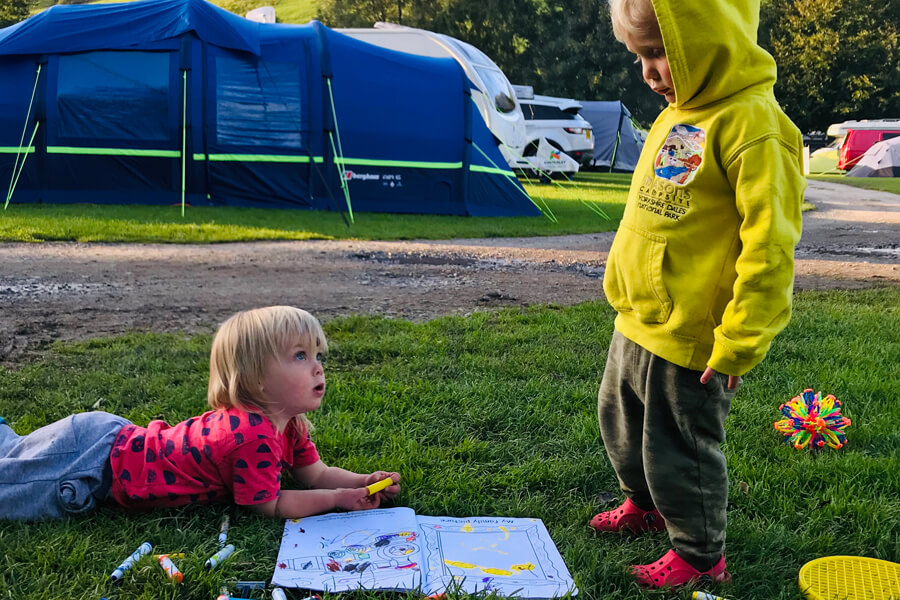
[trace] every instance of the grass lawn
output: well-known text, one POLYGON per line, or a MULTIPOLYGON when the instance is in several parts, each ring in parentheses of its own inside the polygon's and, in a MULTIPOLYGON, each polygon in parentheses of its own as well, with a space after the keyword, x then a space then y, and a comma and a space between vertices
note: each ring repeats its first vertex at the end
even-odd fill
POLYGON ((810 179, 827 182, 836 183, 867 189, 877 190, 900 194, 900 178, 874 177, 848 177, 842 174, 823 175, 811 175, 807 177, 810 179))
MULTIPOLYGON (((615 478, 602 450, 596 423, 596 394, 612 329, 613 311, 604 303, 587 303, 572 307, 545 306, 444 318, 421 324, 366 316, 326 322, 331 348, 327 369, 330 384, 322 408, 312 415, 318 447, 328 463, 356 470, 393 469, 402 473, 404 488, 397 502, 427 515, 536 517, 543 519, 586 599, 664 598, 638 589, 626 575, 626 565, 656 559, 670 547, 664 534, 631 539, 593 534, 586 523, 601 507, 597 494, 618 491, 615 478)), ((900 341, 900 290, 890 288, 847 292, 803 292, 796 297, 794 319, 776 341, 766 360, 751 373, 733 404, 726 446, 731 482, 727 560, 735 582, 715 588, 718 595, 745 600, 801 599, 796 582, 799 566, 816 557, 843 553, 900 561, 900 403, 896 402, 900 341), (813 453, 791 449, 773 428, 780 404, 808 387, 837 395, 852 423, 846 448, 813 453)), ((130 516, 108 509, 71 521, 34 524, 0 523, 0 597, 19 600, 215 598, 221 584, 271 578, 283 524, 237 510, 228 537, 239 550, 219 571, 203 572, 203 560, 214 552, 223 506, 163 510, 130 516), (145 539, 161 552, 186 552, 178 562, 186 580, 180 585, 165 583, 163 571, 147 558, 130 572, 119 590, 112 590, 105 581, 115 566, 145 539)), ((21 434, 69 414, 98 407, 145 425, 156 414, 173 423, 204 411, 209 336, 132 334, 121 337, 55 345, 38 361, 13 371, 0 368, 0 412, 21 434)), ((346 599, 413 597, 359 592, 340 595, 346 599)))
POLYGON ((10 204, 0 218, 0 241, 63 241, 203 243, 260 240, 317 239, 442 239, 469 237, 537 236, 608 231, 616 229, 623 210, 632 174, 582 173, 573 181, 555 182, 547 185, 525 184, 526 189, 535 201, 550 208, 557 222, 545 217, 462 217, 431 215, 402 215, 379 213, 355 213, 355 223, 347 227, 337 212, 321 211, 219 207, 188 207, 183 218, 180 206, 10 204), (597 214, 591 207, 603 211, 609 218, 597 214))

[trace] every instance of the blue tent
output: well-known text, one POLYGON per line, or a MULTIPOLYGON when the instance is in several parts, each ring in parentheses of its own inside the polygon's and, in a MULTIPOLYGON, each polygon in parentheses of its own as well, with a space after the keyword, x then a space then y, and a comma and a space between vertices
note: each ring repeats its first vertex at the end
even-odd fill
POLYGON ((643 141, 636 128, 630 112, 621 101, 579 101, 584 107, 578 112, 590 122, 593 128, 594 146, 593 160, 589 162, 591 166, 628 171, 634 171, 643 146, 643 141))
POLYGON ((250 22, 202 0, 146 0, 134 3, 55 6, 27 20, 0 31, 0 172, 10 183, 12 202, 190 204, 493 216, 541 214, 509 169, 472 100, 469 82, 456 60, 414 56, 376 47, 338 33, 317 22, 301 26, 250 22))

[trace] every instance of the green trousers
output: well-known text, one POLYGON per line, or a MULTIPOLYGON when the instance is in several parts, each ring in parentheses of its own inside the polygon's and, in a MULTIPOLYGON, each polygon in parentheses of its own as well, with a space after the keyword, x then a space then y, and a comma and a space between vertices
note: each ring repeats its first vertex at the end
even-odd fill
POLYGON ((725 440, 724 423, 736 390, 727 390, 727 375, 718 374, 705 384, 700 383, 700 372, 678 366, 652 354, 616 331, 613 336, 598 397, 598 415, 602 440, 623 492, 638 506, 647 509, 655 505, 665 519, 670 539, 677 553, 694 566, 703 570, 712 566, 724 552, 728 482, 725 458, 720 446, 725 440))

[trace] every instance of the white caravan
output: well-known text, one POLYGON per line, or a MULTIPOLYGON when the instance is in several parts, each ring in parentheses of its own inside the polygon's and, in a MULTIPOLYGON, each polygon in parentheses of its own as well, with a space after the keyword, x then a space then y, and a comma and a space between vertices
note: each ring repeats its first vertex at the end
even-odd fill
POLYGON ((499 141, 502 154, 511 168, 529 168, 530 164, 523 156, 526 139, 524 116, 511 84, 500 68, 485 54, 473 46, 447 35, 390 23, 377 22, 373 28, 348 28, 335 30, 344 34, 377 46, 408 53, 431 57, 452 57, 464 68, 467 76, 476 87, 472 89, 472 97, 488 128, 499 141))

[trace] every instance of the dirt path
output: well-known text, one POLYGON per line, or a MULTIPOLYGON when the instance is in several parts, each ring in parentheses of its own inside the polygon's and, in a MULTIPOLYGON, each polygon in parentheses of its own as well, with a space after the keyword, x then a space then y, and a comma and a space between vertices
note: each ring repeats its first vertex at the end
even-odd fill
MULTIPOLYGON (((414 242, 369 242, 347 241, 269 242, 210 245, 144 245, 56 243, 32 244, 0 244, 0 300, 4 316, 0 322, 0 364, 15 365, 51 341, 113 335, 130 330, 208 332, 237 309, 280 303, 302 306, 323 319, 352 314, 376 314, 419 321, 450 314, 463 314, 485 308, 543 303, 571 304, 602 297, 601 277, 613 233, 534 238, 504 238, 414 242)), ((900 283, 900 195, 862 190, 836 184, 811 182, 807 196, 819 209, 804 214, 804 234, 797 251, 797 289, 851 288, 900 283)))

